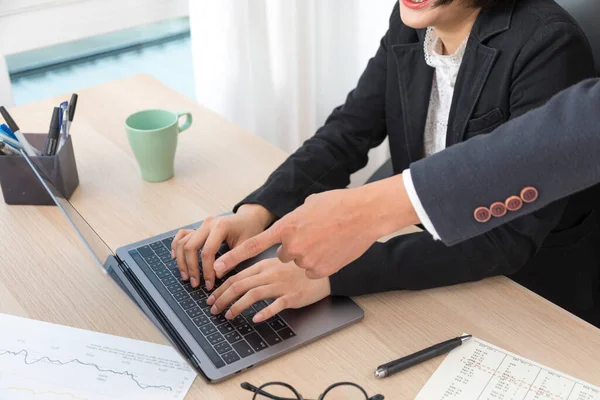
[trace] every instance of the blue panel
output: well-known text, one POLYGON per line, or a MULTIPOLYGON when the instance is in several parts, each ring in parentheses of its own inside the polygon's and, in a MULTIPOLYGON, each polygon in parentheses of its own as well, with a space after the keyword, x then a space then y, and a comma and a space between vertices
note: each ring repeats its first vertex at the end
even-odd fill
POLYGON ((111 55, 88 61, 58 68, 39 74, 17 78, 12 81, 13 95, 17 106, 66 93, 75 92, 88 87, 142 73, 148 74, 168 86, 190 98, 195 100, 195 90, 191 46, 191 41, 189 37, 157 45, 149 46, 116 55, 111 55))

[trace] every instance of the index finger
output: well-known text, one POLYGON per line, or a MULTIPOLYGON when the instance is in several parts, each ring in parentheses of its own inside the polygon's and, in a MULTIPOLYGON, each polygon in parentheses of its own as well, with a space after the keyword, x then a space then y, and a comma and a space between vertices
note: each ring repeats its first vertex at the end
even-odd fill
POLYGON ((281 243, 281 234, 282 226, 278 221, 268 229, 261 233, 249 239, 220 257, 214 264, 214 269, 218 277, 222 277, 227 272, 242 262, 258 255, 276 244, 281 243))
POLYGON ((190 233, 194 231, 190 229, 180 229, 177 233, 173 239, 171 243, 171 253, 173 258, 175 258, 176 251, 177 249, 177 245, 179 241, 190 233))

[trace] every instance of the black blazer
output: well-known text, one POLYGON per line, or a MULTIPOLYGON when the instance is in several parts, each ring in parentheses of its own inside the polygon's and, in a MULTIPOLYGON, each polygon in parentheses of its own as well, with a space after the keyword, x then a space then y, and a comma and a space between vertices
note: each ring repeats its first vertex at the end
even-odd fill
MULTIPOLYGON (((330 278, 332 293, 338 295, 357 295, 397 289, 422 289, 477 280, 496 275, 507 275, 558 304, 588 320, 597 323, 596 286, 591 282, 597 278, 598 264, 585 226, 591 225, 591 206, 584 196, 580 199, 564 199, 480 236, 450 247, 436 241, 426 232, 401 237, 373 245, 363 256, 330 278)), ((273 173, 265 184, 242 202, 261 204, 280 217, 299 207, 310 194, 347 187, 351 174, 366 166, 369 150, 389 137, 394 173, 399 173, 423 157, 423 137, 434 70, 425 63, 423 45, 425 31, 408 28, 402 23, 397 4, 392 14, 388 30, 375 57, 371 59, 356 88, 349 95, 344 105, 334 110, 324 126, 273 173)), ((576 22, 552 0, 515 0, 507 7, 485 10, 479 15, 469 39, 455 88, 447 135, 447 147, 488 132, 507 121, 543 104, 555 94, 595 73, 590 47, 576 22)), ((470 174, 470 167, 453 170, 451 175, 470 174)), ((443 197, 431 201, 445 202, 443 197)))

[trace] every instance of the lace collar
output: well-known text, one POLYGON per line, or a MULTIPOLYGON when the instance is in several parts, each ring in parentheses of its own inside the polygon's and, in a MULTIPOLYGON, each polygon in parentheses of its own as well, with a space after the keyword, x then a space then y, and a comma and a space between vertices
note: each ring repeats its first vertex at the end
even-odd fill
POLYGON ((463 41, 455 53, 450 55, 442 55, 442 43, 435 31, 432 27, 428 27, 426 33, 424 44, 425 61, 430 66, 434 68, 445 67, 452 67, 459 68, 465 53, 468 37, 463 41))

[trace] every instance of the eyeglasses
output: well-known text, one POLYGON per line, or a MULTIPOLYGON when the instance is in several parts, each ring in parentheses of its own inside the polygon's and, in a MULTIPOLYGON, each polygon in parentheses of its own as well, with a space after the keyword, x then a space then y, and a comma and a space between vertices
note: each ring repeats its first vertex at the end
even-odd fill
MULTIPOLYGON (((267 383, 257 388, 249 383, 245 382, 240 385, 244 389, 254 393, 252 400, 312 400, 303 397, 296 389, 287 383, 279 382, 273 382, 267 383)), ((341 382, 330 386, 315 400, 384 400, 384 396, 379 394, 369 397, 364 389, 360 386, 354 383, 348 382, 341 382)))

